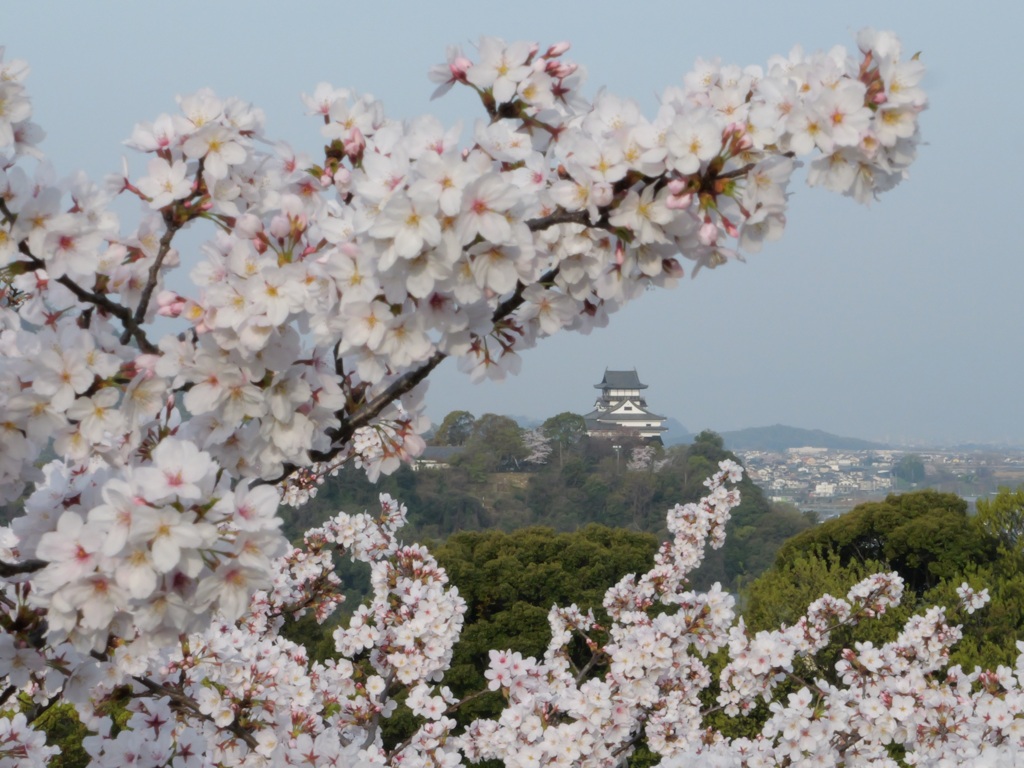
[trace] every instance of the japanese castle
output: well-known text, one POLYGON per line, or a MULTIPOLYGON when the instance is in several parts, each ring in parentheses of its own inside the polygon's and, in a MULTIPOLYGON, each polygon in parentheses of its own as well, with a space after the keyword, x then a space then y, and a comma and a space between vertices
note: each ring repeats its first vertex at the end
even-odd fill
POLYGON ((622 437, 655 441, 660 443, 660 435, 668 429, 662 425, 667 418, 650 412, 640 390, 648 389, 646 384, 641 383, 635 369, 630 371, 614 371, 606 369, 602 381, 594 386, 602 392, 596 402, 594 410, 584 416, 588 435, 592 437, 618 438, 622 437))

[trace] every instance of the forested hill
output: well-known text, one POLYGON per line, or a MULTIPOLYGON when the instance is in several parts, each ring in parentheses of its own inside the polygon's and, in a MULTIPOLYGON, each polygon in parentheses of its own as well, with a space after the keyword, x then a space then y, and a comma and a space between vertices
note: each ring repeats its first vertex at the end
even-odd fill
MULTIPOLYGON (((536 448, 527 456, 524 440, 531 445, 536 436, 520 429, 510 418, 489 414, 477 418, 460 411, 458 417, 446 421, 438 432, 442 440, 460 443, 443 451, 443 463, 414 471, 408 466, 372 485, 358 469, 348 468, 327 482, 309 505, 286 513, 286 532, 293 539, 337 510, 359 512, 377 507, 377 494, 387 491, 409 507, 406 541, 443 540, 460 531, 514 530, 539 525, 558 531, 576 531, 591 523, 665 536, 665 512, 674 505, 698 500, 706 490, 703 481, 718 469, 718 461, 735 457, 724 449, 720 436, 708 431, 697 436, 692 444, 665 448, 588 438, 579 416, 564 413, 547 421, 549 452, 538 460, 536 448)), ((812 520, 791 506, 770 504, 757 486, 745 478, 739 485, 743 503, 733 512, 724 549, 712 551, 694 582, 698 588, 719 581, 729 589, 748 581, 772 564, 776 550, 786 539, 812 525, 812 520)))
POLYGON ((733 451, 759 450, 766 451, 783 451, 790 448, 813 447, 837 450, 863 450, 884 449, 885 445, 856 438, 838 436, 821 430, 810 430, 780 425, 767 426, 769 427, 750 428, 734 431, 721 432, 721 436, 726 447, 733 451))

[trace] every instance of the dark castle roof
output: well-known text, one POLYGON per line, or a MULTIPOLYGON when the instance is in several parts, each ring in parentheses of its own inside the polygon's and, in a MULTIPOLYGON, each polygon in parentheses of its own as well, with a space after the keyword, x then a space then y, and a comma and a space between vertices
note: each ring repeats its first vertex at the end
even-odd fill
POLYGON ((644 389, 648 386, 641 383, 636 370, 626 371, 614 371, 606 369, 602 382, 593 386, 599 389, 644 389))

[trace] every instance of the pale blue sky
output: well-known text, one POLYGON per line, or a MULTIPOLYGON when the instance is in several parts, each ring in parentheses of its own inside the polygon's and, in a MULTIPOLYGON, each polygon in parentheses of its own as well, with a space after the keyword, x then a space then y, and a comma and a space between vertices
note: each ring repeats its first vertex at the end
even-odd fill
POLYGON ((893 29, 926 61, 931 108, 921 120, 925 144, 910 179, 869 208, 797 183, 785 238, 744 264, 704 273, 671 291, 648 293, 590 336, 565 335, 525 354, 522 374, 502 384, 472 385, 449 364, 434 376, 427 402, 436 419, 455 407, 543 418, 564 410, 588 411, 604 368, 636 368, 647 385, 650 406, 698 431, 782 423, 881 440, 1006 441, 1024 445, 1024 343, 1024 257, 1020 229, 1024 155, 1017 132, 1024 123, 1018 37, 1024 25, 1024 4, 1017 2, 779 2, 689 3, 563 2, 357 3, 184 2, 6 3, 0 37, 8 58, 27 59, 33 69, 28 81, 37 119, 49 133, 43 146, 62 176, 80 167, 95 177, 118 168, 132 124, 174 110, 174 97, 205 86, 252 101, 267 112, 269 134, 311 151, 319 145, 317 125, 304 115, 299 96, 323 80, 379 96, 395 118, 431 111, 450 122, 463 117, 469 126, 479 113, 467 92, 430 103, 426 69, 443 58, 446 43, 469 44, 483 34, 548 43, 571 40, 571 57, 588 68, 590 94, 600 86, 637 99, 651 114, 660 90, 679 81, 698 55, 740 64, 759 63, 800 43, 809 50, 849 44, 862 25, 893 29))

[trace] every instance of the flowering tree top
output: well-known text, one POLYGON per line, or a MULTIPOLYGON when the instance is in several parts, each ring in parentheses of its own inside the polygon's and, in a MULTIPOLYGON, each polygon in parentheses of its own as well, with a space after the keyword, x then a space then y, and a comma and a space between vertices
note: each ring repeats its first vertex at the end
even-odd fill
MULTIPOLYGON (((431 73, 439 95, 456 86, 476 92, 485 112, 467 138, 430 117, 393 122, 375 99, 322 83, 303 99, 325 142, 322 156, 306 157, 265 136, 258 108, 205 90, 179 99, 179 111, 136 126, 127 144, 147 156, 145 175, 115 174, 99 186, 80 174, 59 181, 45 163, 30 168, 43 134, 32 122, 21 61, 0 66, 0 501, 23 499, 24 513, 0 539, 5 611, 0 657, 19 660, 10 682, 42 700, 64 692, 99 734, 91 748, 99 765, 121 759, 97 700, 122 682, 150 695, 124 739, 172 746, 157 762, 198 755, 197 743, 219 765, 301 761, 302 752, 417 765, 413 752, 455 764, 461 759, 444 742, 452 696, 430 687, 445 670, 461 622, 459 601, 425 551, 396 542, 401 508, 386 500, 379 521, 340 519, 311 537, 308 552, 288 554, 276 516, 280 500, 301 503, 324 475, 351 459, 374 477, 422 450, 424 382, 450 356, 475 379, 500 377, 520 366, 518 352, 561 330, 587 331, 652 286, 742 257, 782 234, 790 177, 804 155, 810 157, 809 181, 865 202, 901 181, 915 154, 918 114, 926 107, 920 61, 903 59, 895 36, 868 30, 857 36, 858 51, 788 55, 747 69, 704 62, 663 95, 656 115, 646 116, 632 101, 604 92, 588 101, 566 43, 547 47, 482 38, 472 59, 456 48, 431 73), (335 639, 345 660, 367 653, 377 673, 366 679, 351 661, 317 669, 276 634, 282 615, 309 607, 330 612, 328 544, 374 564, 376 598, 335 639), (428 722, 414 743, 386 754, 377 729, 400 683, 410 687, 409 706, 428 722), (264 665, 257 686, 299 709, 264 707, 258 717, 233 698, 234 683, 264 665), (109 205, 118 196, 137 197, 143 212, 137 224, 123 227, 109 205), (197 254, 179 254, 178 233, 204 224, 209 235, 197 254), (418 610, 436 619, 404 625, 418 610)), ((650 607, 660 600, 701 624, 657 626, 701 651, 742 643, 725 595, 688 597, 680 590, 705 538, 718 538, 734 496, 721 485, 739 469, 725 466, 700 510, 675 510, 669 525, 675 536, 652 573, 610 591, 606 604, 618 627, 606 654, 624 654, 623 678, 658 685, 667 668, 629 661, 650 607)), ((542 665, 495 660, 492 677, 518 707, 533 708, 539 691, 564 716, 603 723, 604 745, 563 759, 611 766, 633 745, 648 694, 619 682, 607 694, 639 697, 623 711, 580 710, 562 651, 569 634, 591 630, 593 620, 570 608, 552 614, 553 646, 542 665)), ((813 647, 831 620, 885 608, 899 586, 883 578, 850 597, 854 605, 824 602, 766 670, 786 665, 786 654, 813 647)), ((459 748, 469 757, 519 753, 508 723, 472 729, 459 748)), ((773 683, 737 662, 728 674, 722 707, 739 712, 773 683)), ((673 755, 680 738, 671 722, 697 688, 679 687, 660 721, 647 720, 647 738, 673 755)), ((39 758, 38 745, 16 717, 0 740, 39 758)), ((567 731, 551 749, 590 743, 567 731)))

